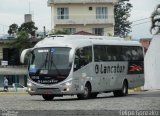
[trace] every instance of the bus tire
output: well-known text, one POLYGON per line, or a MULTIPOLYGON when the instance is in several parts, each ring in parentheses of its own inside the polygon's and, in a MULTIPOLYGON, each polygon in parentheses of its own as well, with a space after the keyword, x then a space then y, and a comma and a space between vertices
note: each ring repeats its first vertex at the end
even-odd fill
POLYGON ((91 86, 88 82, 85 86, 84 91, 85 92, 81 94, 77 94, 78 99, 89 99, 91 96, 91 86))
POLYGON ((128 84, 126 80, 123 82, 123 86, 121 90, 119 90, 113 91, 114 96, 117 97, 126 96, 128 93, 128 84))
POLYGON ((42 96, 44 100, 49 101, 53 100, 54 96, 55 95, 51 95, 43 94, 42 96))

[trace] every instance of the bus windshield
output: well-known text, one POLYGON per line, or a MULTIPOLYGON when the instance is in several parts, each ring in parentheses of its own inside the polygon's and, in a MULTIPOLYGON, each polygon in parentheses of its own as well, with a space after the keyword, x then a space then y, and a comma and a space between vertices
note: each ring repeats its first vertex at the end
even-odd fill
POLYGON ((37 48, 33 50, 30 58, 29 65, 29 74, 32 75, 45 75, 56 76, 54 75, 63 76, 68 76, 69 72, 71 68, 71 65, 69 63, 69 54, 71 49, 69 48, 51 47, 53 48, 37 48))

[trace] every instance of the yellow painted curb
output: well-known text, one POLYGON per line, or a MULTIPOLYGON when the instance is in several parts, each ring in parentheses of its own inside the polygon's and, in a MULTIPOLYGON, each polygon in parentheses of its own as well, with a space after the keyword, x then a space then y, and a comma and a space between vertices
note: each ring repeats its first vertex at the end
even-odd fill
POLYGON ((28 94, 28 92, 0 92, 0 94, 28 94))
POLYGON ((138 92, 143 91, 141 87, 139 87, 137 88, 130 89, 127 91, 132 92, 138 92))

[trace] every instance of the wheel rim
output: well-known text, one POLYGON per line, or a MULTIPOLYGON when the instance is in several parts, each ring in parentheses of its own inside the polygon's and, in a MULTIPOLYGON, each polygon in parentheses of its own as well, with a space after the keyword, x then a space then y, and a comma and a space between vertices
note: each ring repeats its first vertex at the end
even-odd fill
POLYGON ((88 95, 88 88, 86 86, 84 89, 84 96, 87 97, 88 95))
POLYGON ((126 83, 124 83, 123 92, 123 94, 127 94, 127 87, 126 83))
POLYGON ((123 93, 126 94, 126 86, 124 84, 123 93))

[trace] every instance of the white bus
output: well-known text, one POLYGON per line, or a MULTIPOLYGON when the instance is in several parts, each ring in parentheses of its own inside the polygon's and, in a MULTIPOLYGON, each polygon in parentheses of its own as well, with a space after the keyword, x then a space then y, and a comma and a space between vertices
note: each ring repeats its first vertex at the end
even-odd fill
POLYGON ((32 48, 24 50, 21 55, 21 61, 23 64, 27 56, 29 56, 28 75, 28 80, 27 84, 28 88, 28 93, 31 95, 41 95, 46 100, 52 100, 55 96, 72 95, 77 95, 78 98, 81 99, 95 98, 98 93, 107 92, 113 92, 114 96, 126 96, 128 93, 128 89, 131 88, 139 87, 144 85, 144 77, 143 54, 143 49, 139 42, 131 41, 127 41, 117 37, 94 36, 74 35, 66 35, 58 36, 54 36, 48 37, 39 42, 32 48))

